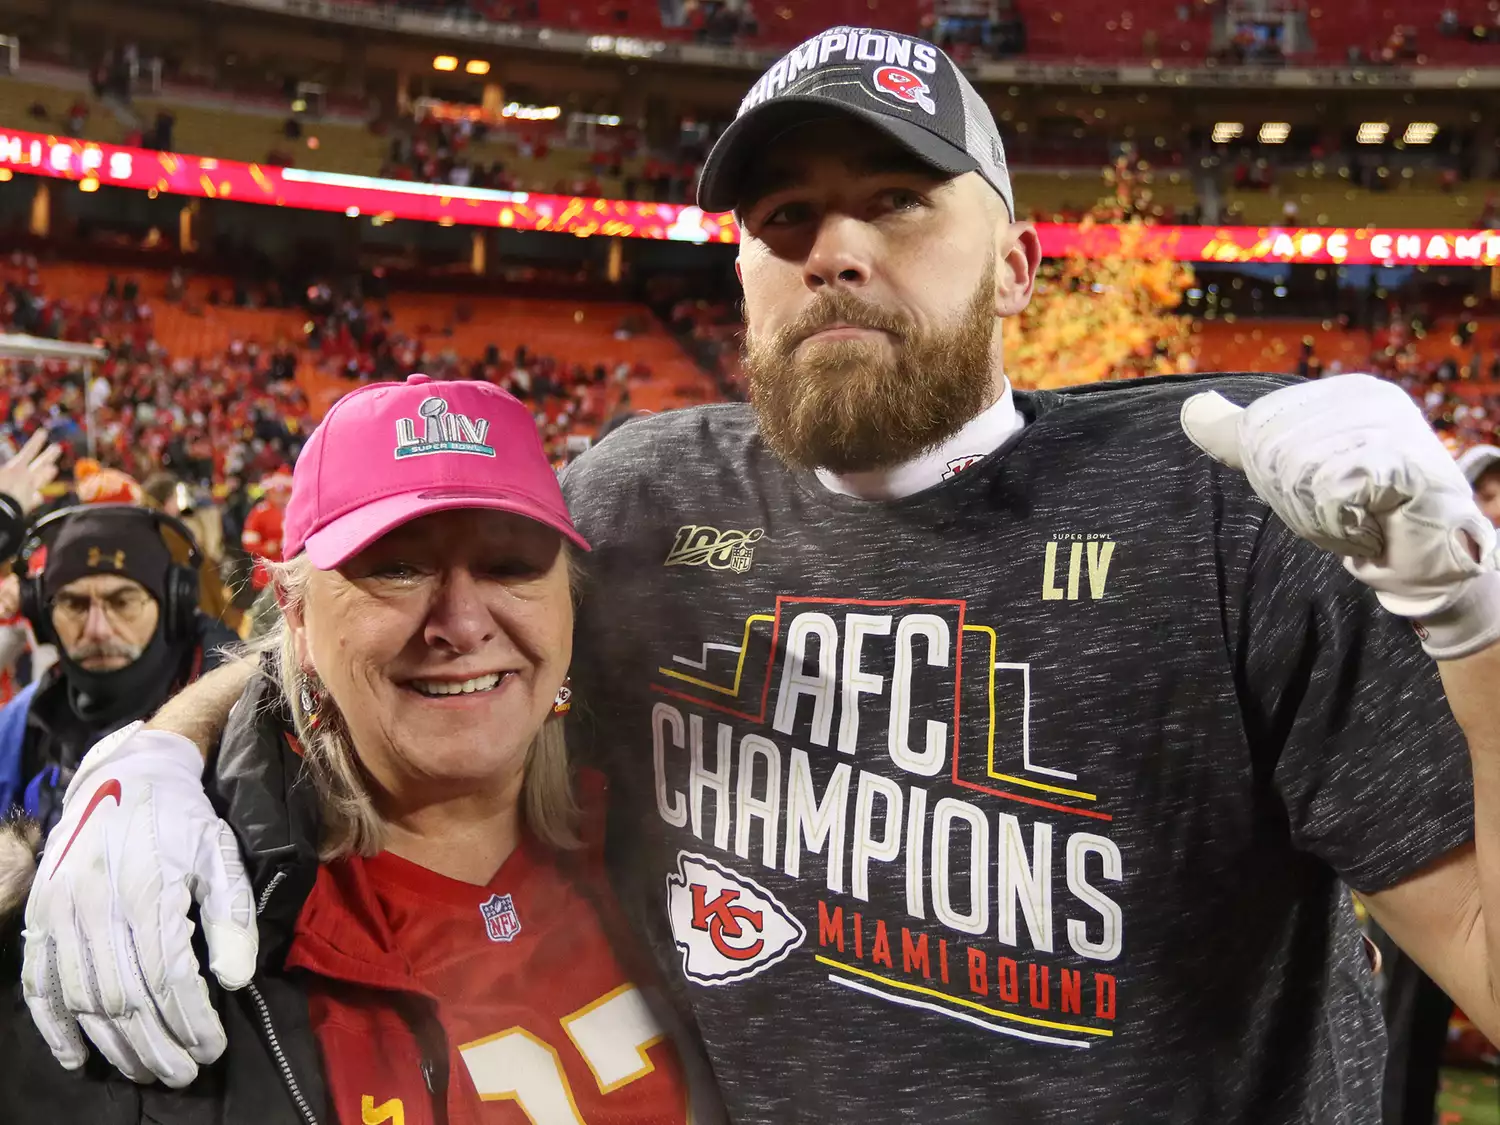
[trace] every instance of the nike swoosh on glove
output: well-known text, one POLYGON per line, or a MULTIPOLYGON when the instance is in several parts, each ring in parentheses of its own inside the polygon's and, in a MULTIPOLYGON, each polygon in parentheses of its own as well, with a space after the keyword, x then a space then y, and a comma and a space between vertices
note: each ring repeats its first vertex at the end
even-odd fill
POLYGON ((209 802, 202 783, 203 758, 191 741, 165 731, 144 731, 138 722, 102 740, 88 752, 65 794, 62 816, 47 842, 27 904, 22 984, 31 1016, 58 1062, 70 1070, 83 1066, 88 1054, 84 1033, 116 1068, 136 1082, 185 1087, 197 1077, 198 1066, 219 1058, 228 1042, 192 949, 191 901, 198 902, 211 970, 226 990, 244 987, 254 975, 258 945, 253 896, 234 835, 209 802))
POLYGON ((1216 460, 1244 471, 1253 489, 1295 534, 1343 558, 1347 571, 1374 590, 1384 608, 1413 622, 1427 652, 1440 660, 1467 656, 1500 639, 1500 576, 1495 561, 1496 532, 1477 506, 1463 474, 1409 396, 1393 384, 1365 375, 1343 375, 1278 389, 1242 409, 1213 391, 1194 395, 1181 408, 1181 426, 1191 441, 1216 460))

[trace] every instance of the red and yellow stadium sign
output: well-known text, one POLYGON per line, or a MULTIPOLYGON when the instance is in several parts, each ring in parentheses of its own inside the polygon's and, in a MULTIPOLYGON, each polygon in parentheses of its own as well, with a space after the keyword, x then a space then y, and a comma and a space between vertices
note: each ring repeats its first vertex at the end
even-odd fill
POLYGON ((1135 233, 1122 245, 1121 228, 1099 224, 1041 224, 1043 246, 1049 257, 1077 253, 1090 258, 1122 253, 1143 258, 1215 263, 1291 263, 1347 265, 1446 265, 1493 266, 1500 262, 1500 231, 1438 229, 1155 226, 1135 233))
MULTIPOLYGON (((727 244, 739 241, 732 215, 707 213, 694 206, 458 187, 269 166, 96 143, 14 130, 0 130, 0 170, 77 181, 91 191, 101 184, 169 194, 344 213, 351 216, 521 230, 727 244)), ((1051 257, 1078 254, 1093 258, 1117 255, 1196 262, 1494 266, 1500 263, 1500 231, 1368 228, 1147 227, 1122 240, 1120 227, 1086 224, 1039 224, 1045 252, 1051 257)))

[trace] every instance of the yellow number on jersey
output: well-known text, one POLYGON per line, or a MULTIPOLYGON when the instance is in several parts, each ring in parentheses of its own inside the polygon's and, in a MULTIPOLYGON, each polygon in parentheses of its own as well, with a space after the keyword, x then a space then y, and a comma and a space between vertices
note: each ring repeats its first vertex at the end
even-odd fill
MULTIPOLYGON (((585 1125, 556 1049, 525 1029, 516 1027, 461 1046, 459 1051, 482 1100, 514 1100, 534 1125, 585 1125)), ((667 1037, 636 986, 626 984, 560 1020, 562 1029, 592 1073, 602 1094, 610 1093, 655 1071, 646 1051, 667 1037)))
POLYGON ((361 1125, 382 1125, 388 1121, 396 1125, 405 1125, 404 1107, 400 1099, 392 1098, 376 1107, 373 1097, 367 1094, 361 1097, 361 1125))

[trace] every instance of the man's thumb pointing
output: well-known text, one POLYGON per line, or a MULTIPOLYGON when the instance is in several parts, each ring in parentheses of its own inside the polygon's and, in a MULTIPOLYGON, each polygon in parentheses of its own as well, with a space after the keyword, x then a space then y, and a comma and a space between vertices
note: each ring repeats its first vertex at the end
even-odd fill
POLYGON ((1244 411, 1216 392, 1210 391, 1191 396, 1183 404, 1180 414, 1181 426, 1187 437, 1204 452, 1218 461, 1234 469, 1243 469, 1239 436, 1239 420, 1244 411))

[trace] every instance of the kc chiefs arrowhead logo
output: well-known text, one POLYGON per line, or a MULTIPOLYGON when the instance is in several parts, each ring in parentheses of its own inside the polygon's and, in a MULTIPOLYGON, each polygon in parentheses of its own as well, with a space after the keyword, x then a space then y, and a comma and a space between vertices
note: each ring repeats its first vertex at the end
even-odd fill
POLYGON ((684 851, 678 854, 678 873, 667 877, 668 912, 676 945, 683 953, 683 974, 700 985, 719 986, 747 979, 782 961, 807 938, 804 926, 767 889, 706 857, 684 851))

